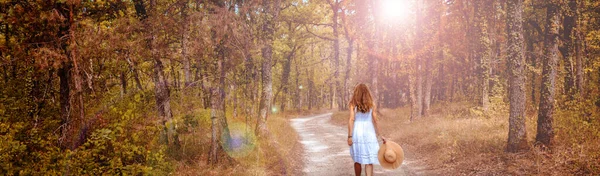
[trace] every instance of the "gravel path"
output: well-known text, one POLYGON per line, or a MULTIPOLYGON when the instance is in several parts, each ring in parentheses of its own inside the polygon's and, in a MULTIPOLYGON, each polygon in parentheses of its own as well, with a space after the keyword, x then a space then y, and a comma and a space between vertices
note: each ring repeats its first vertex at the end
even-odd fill
MULTIPOLYGON (((304 147, 303 159, 305 164, 302 173, 305 175, 314 175, 318 176, 325 175, 354 175, 353 162, 349 152, 349 147, 346 140, 347 134, 347 128, 334 125, 329 122, 331 117, 332 113, 318 115, 293 119, 291 121, 292 127, 299 133, 300 139, 304 147)), ((379 165, 374 165, 374 175, 422 175, 422 173, 416 173, 415 171, 422 170, 414 166, 415 162, 411 162, 410 158, 406 158, 402 166, 395 170, 385 170, 379 165)), ((365 175, 363 166, 362 175, 365 175)))

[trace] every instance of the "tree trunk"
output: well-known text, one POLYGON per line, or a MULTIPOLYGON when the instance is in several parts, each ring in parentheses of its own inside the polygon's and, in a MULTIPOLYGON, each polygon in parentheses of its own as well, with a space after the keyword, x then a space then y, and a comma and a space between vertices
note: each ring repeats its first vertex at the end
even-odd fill
MULTIPOLYGON (((533 33, 530 28, 525 34, 526 43, 527 41, 526 48, 526 61, 534 68, 538 67, 537 66, 537 54, 534 54, 534 44, 533 33)), ((532 73, 531 74, 530 85, 531 83, 531 103, 533 104, 537 104, 536 101, 536 81, 537 73, 532 70, 528 72, 532 73)))
POLYGON ((491 40, 489 35, 490 23, 490 17, 493 17, 495 15, 487 15, 495 10, 492 7, 494 2, 488 2, 491 0, 479 0, 474 2, 474 27, 473 32, 476 34, 471 38, 475 41, 472 41, 473 45, 471 49, 472 54, 471 55, 472 59, 478 60, 479 64, 479 71, 480 75, 479 80, 481 81, 480 88, 480 99, 479 103, 483 110, 487 110, 489 105, 489 94, 490 64, 492 49, 491 44, 491 40))
POLYGON ((280 9, 280 0, 276 0, 273 4, 268 1, 263 1, 265 21, 263 22, 262 29, 264 33, 263 44, 264 44, 261 50, 263 58, 262 69, 262 82, 263 86, 261 98, 260 103, 260 110, 255 132, 257 137, 263 137, 267 132, 267 127, 266 122, 268 118, 269 112, 271 106, 272 96, 272 74, 271 69, 273 57, 273 53, 274 35, 275 31, 274 29, 280 9))
POLYGON ((341 103, 342 110, 347 110, 349 101, 351 94, 350 96, 348 92, 349 90, 349 82, 351 71, 351 63, 353 48, 353 44, 354 40, 350 38, 347 33, 346 38, 348 40, 347 57, 346 61, 345 76, 343 83, 343 88, 342 92, 343 92, 342 98, 345 100, 341 103))
POLYGON ((127 80, 126 75, 124 71, 121 71, 120 75, 121 87, 121 97, 123 97, 126 93, 127 95, 127 80))
POLYGON ((509 129, 507 145, 507 152, 517 152, 528 148, 525 118, 525 101, 526 97, 525 92, 524 65, 525 67, 524 59, 523 44, 524 40, 523 35, 523 0, 507 0, 507 27, 508 41, 507 50, 509 81, 509 99, 510 103, 509 114, 509 129))
POLYGON ((157 39, 158 38, 157 31, 154 25, 151 24, 149 17, 154 17, 155 13, 155 0, 150 0, 149 10, 146 14, 146 8, 143 0, 135 0, 135 6, 138 17, 143 22, 145 30, 150 33, 150 38, 146 40, 146 47, 150 50, 152 59, 154 63, 153 73, 152 77, 153 77, 156 104, 159 116, 164 129, 165 139, 167 144, 173 143, 178 150, 179 146, 179 140, 175 132, 174 125, 169 125, 166 123, 172 119, 172 114, 170 106, 170 94, 169 85, 165 77, 163 64, 158 46, 159 46, 157 39))
MULTIPOLYGON (((585 98, 584 84, 584 78, 583 69, 584 59, 586 55, 585 44, 584 46, 585 41, 582 30, 581 29, 581 23, 578 19, 577 22, 577 30, 575 31, 576 35, 575 43, 575 47, 576 57, 575 55, 576 63, 575 69, 576 83, 575 81, 576 85, 580 97, 585 98)), ((579 14, 579 10, 577 10, 576 13, 579 14)))
POLYGON ((224 152, 224 147, 229 146, 231 138, 226 117, 225 98, 226 98, 224 89, 225 87, 225 82, 226 70, 224 61, 225 59, 225 49, 223 45, 219 44, 217 48, 217 72, 218 76, 210 88, 211 92, 210 104, 211 110, 211 147, 209 153, 209 164, 213 164, 219 163, 219 157, 225 157, 221 159, 226 159, 226 161, 230 161, 232 159, 224 152))
POLYGON ((576 57, 575 46, 576 45, 575 41, 576 33, 574 29, 577 28, 577 21, 576 23, 577 15, 577 4, 576 0, 568 0, 568 9, 564 15, 563 23, 564 29, 562 35, 564 42, 563 46, 560 49, 563 56, 565 74, 564 83, 564 89, 565 93, 569 99, 573 99, 577 91, 577 87, 575 87, 575 72, 574 70, 576 57))
POLYGON ((339 74, 340 68, 340 52, 339 29, 338 21, 339 13, 339 8, 340 4, 339 0, 334 0, 333 4, 332 5, 331 4, 333 13, 332 20, 333 24, 332 29, 333 27, 334 47, 334 91, 332 97, 332 99, 335 101, 331 103, 337 104, 337 109, 342 110, 343 109, 342 105, 343 101, 342 92, 340 84, 339 74), (337 99, 337 103, 335 102, 337 99))
POLYGON ((312 110, 314 104, 315 105, 319 105, 314 103, 318 103, 318 101, 314 101, 314 83, 312 78, 313 74, 313 70, 311 68, 310 73, 307 73, 308 90, 307 94, 307 98, 308 110, 312 110))
POLYGON ((425 58, 425 69, 423 73, 424 80, 423 91, 422 110, 421 114, 424 116, 428 116, 429 110, 430 110, 431 98, 431 91, 433 82, 432 73, 431 75, 432 69, 431 60, 433 54, 429 53, 427 58, 425 58))
POLYGON ((283 95, 282 94, 281 101, 281 112, 284 112, 286 107, 288 93, 289 85, 289 79, 291 67, 291 64, 297 48, 298 47, 294 46, 288 55, 286 59, 284 59, 282 74, 281 82, 283 95))
POLYGON ((188 2, 187 0, 182 3, 182 7, 181 14, 183 18, 182 39, 182 59, 183 63, 184 81, 184 88, 188 88, 192 82, 191 78, 190 65, 190 60, 188 56, 188 51, 189 31, 188 27, 189 23, 189 17, 187 12, 188 2))
MULTIPOLYGON (((423 110, 423 83, 421 67, 421 61, 424 55, 424 48, 422 45, 421 40, 415 40, 414 47, 415 48, 413 52, 416 56, 414 59, 413 67, 411 72, 412 74, 409 79, 411 98, 411 121, 420 118, 422 114, 423 110)), ((423 0, 418 0, 416 7, 416 37, 422 39, 423 37, 423 31, 424 27, 423 16, 424 12, 423 8, 423 0)))
POLYGON ((64 147, 68 146, 67 145, 68 129, 68 123, 70 120, 71 97, 70 96, 70 79, 71 65, 69 61, 63 62, 62 67, 58 71, 58 76, 60 80, 60 102, 61 124, 61 136, 59 139, 59 144, 64 147))
POLYGON ((581 21, 579 20, 581 12, 580 12, 579 8, 582 4, 581 0, 572 0, 569 2, 569 6, 574 16, 575 24, 575 29, 573 32, 572 37, 574 37, 574 41, 575 63, 575 84, 576 90, 579 94, 579 96, 583 98, 585 93, 584 88, 583 59, 585 54, 584 49, 584 40, 585 40, 583 35, 581 21))
POLYGON ((552 1, 547 4, 546 33, 544 43, 546 57, 544 57, 543 66, 540 103, 539 108, 536 141, 548 147, 552 147, 553 140, 554 136, 553 125, 552 126, 553 121, 555 86, 555 80, 558 55, 559 28, 560 22, 558 10, 558 2, 552 1))

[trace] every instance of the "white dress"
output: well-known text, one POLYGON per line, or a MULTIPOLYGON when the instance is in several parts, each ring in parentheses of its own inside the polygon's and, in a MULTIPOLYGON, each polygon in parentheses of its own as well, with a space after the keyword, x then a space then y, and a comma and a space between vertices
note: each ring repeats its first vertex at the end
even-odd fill
POLYGON ((376 132, 373 124, 372 117, 372 108, 366 113, 359 112, 355 110, 355 115, 354 126, 352 135, 352 139, 353 143, 350 147, 350 153, 354 161, 361 164, 375 164, 379 165, 377 154, 379 149, 379 145, 377 139, 376 132))

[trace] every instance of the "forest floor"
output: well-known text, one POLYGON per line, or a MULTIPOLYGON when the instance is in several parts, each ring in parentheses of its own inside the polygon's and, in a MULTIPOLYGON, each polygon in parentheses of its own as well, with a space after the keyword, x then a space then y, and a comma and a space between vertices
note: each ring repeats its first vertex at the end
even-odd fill
MULTIPOLYGON (((531 150, 518 153, 508 153, 504 152, 508 131, 508 114, 504 108, 494 109, 484 113, 474 105, 469 103, 452 103, 446 104, 442 103, 433 107, 429 116, 410 122, 410 110, 408 106, 396 109, 380 109, 379 123, 384 137, 400 144, 403 148, 408 161, 419 161, 419 166, 423 167, 418 175, 566 175, 595 175, 600 173, 597 162, 595 149, 598 145, 578 144, 574 148, 570 143, 562 141, 562 137, 557 137, 555 148, 550 152, 531 145, 531 150)), ((333 114, 330 122, 347 131, 348 111, 340 111, 333 114)), ((527 117, 528 140, 532 145, 535 135, 535 115, 530 113, 527 117)))
MULTIPOLYGON (((401 145, 405 154, 405 160, 402 166, 391 173, 376 165, 374 170, 377 175, 596 175, 600 174, 600 142, 592 136, 600 134, 593 126, 584 128, 580 125, 557 123, 556 147, 551 151, 545 151, 533 146, 536 124, 536 115, 530 112, 526 116, 528 139, 532 145, 529 151, 518 153, 504 153, 508 131, 508 114, 506 105, 492 106, 489 111, 484 113, 473 103, 439 103, 433 106, 428 116, 410 122, 410 107, 403 107, 395 109, 381 109, 378 117, 383 136, 401 145)), ((186 159, 176 162, 174 175, 353 175, 353 165, 346 142, 348 111, 335 111, 325 109, 308 111, 289 111, 272 114, 267 122, 269 130, 268 141, 257 141, 255 148, 245 156, 235 158, 233 163, 226 163, 213 166, 206 165, 208 145, 196 145, 210 143, 210 126, 208 122, 201 123, 203 127, 196 132, 182 136, 185 153, 197 155, 184 155, 186 159)), ((231 129, 245 123, 245 118, 228 118, 231 129)))

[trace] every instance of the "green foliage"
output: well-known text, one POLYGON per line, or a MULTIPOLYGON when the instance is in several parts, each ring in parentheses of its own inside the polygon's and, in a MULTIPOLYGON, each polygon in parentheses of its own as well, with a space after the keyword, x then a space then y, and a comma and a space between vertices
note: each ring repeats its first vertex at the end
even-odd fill
POLYGON ((147 141, 145 133, 151 133, 156 134, 160 128, 149 126, 142 130, 137 130, 129 132, 124 128, 125 124, 121 122, 110 126, 109 128, 98 129, 91 135, 86 143, 76 150, 67 152, 66 157, 68 160, 68 165, 73 168, 69 171, 77 174, 75 175, 118 175, 122 174, 129 175, 165 175, 172 170, 166 159, 164 152, 165 146, 160 146, 152 148, 144 144, 156 144, 156 137, 147 141))
MULTIPOLYGON (((59 121, 48 118, 38 125, 31 123, 25 118, 17 118, 18 122, 0 122, 0 162, 0 172, 9 175, 58 175, 62 174, 85 175, 166 175, 174 170, 165 154, 166 147, 158 142, 158 134, 162 126, 151 122, 146 117, 139 115, 147 112, 146 97, 142 93, 138 93, 115 101, 107 99, 101 101, 108 102, 90 107, 90 110, 98 110, 100 118, 95 120, 104 122, 91 129, 85 143, 73 150, 59 147, 59 133, 57 129, 59 121), (104 114, 102 109, 111 109, 104 114)), ((86 129, 78 129, 78 133, 84 133, 86 129)))

